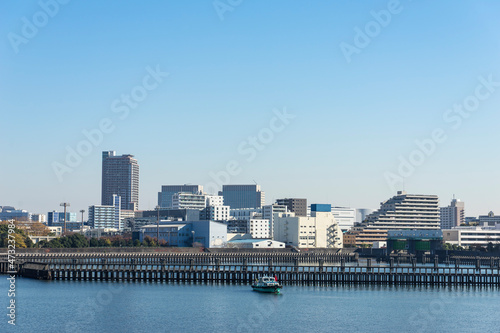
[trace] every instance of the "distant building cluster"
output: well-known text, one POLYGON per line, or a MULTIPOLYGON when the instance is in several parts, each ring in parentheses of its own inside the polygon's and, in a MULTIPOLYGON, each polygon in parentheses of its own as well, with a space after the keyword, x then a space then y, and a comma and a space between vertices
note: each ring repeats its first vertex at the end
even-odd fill
POLYGON ((170 246, 191 246, 245 248, 271 248, 294 247, 299 248, 388 247, 392 250, 402 250, 410 248, 426 249, 429 245, 443 240, 451 244, 464 247, 493 244, 500 244, 500 217, 491 212, 477 217, 466 217, 465 212, 465 203, 458 199, 453 198, 448 206, 440 207, 437 195, 414 194, 398 191, 396 195, 382 202, 378 209, 343 207, 327 204, 309 204, 306 198, 281 198, 268 205, 265 201, 265 193, 258 184, 225 184, 218 193, 205 193, 203 186, 190 184, 178 185, 161 185, 156 208, 151 210, 139 210, 139 164, 132 154, 118 155, 113 151, 104 151, 102 155, 102 173, 101 202, 78 212, 68 212, 69 203, 61 203, 65 211, 50 211, 46 214, 36 214, 9 206, 0 206, 0 220, 18 220, 43 223, 59 234, 69 231, 85 232, 89 236, 108 234, 132 233, 133 238, 142 241, 148 237, 157 238, 170 246), (88 218, 85 222, 82 215, 86 210, 88 218))

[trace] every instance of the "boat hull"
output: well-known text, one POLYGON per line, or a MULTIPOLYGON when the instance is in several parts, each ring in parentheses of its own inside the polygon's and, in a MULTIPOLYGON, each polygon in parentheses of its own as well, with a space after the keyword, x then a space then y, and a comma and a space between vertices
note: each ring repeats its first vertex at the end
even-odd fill
POLYGON ((281 289, 281 286, 258 286, 252 285, 253 291, 255 291, 265 293, 279 293, 281 289))

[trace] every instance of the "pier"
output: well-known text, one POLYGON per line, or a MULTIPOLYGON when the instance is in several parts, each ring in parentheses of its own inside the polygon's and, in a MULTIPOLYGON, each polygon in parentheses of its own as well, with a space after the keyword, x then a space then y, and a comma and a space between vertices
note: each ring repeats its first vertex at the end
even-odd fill
MULTIPOLYGON (((285 285, 377 284, 382 285, 489 285, 500 286, 500 259, 492 258, 486 261, 480 258, 448 258, 448 265, 441 264, 437 256, 425 260, 426 264, 417 264, 415 257, 403 264, 391 257, 387 264, 377 264, 369 258, 361 262, 356 254, 326 253, 208 253, 51 253, 45 254, 29 253, 21 254, 16 257, 15 271, 21 277, 50 280, 147 282, 186 283, 219 283, 248 284, 263 275, 275 276, 285 285)), ((0 255, 0 272, 6 274, 9 270, 9 264, 4 256, 0 255)))

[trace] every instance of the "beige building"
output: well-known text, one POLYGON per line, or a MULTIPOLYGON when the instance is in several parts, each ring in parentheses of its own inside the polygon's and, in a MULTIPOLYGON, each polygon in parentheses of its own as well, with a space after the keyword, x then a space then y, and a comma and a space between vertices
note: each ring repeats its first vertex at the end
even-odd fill
POLYGON ((274 236, 274 240, 290 245, 296 246, 300 248, 343 248, 343 237, 342 232, 331 212, 311 212, 312 217, 295 216, 295 213, 280 213, 275 217, 274 236))
POLYGON ((451 229, 443 230, 443 240, 447 243, 460 246, 467 247, 474 245, 487 246, 490 242, 494 245, 500 244, 500 224, 493 227, 458 227, 451 229))

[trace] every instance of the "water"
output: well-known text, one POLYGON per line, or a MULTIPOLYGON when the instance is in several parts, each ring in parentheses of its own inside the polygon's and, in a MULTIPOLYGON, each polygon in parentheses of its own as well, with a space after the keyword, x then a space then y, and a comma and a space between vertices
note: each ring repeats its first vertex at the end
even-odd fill
POLYGON ((378 286, 341 286, 319 287, 285 286, 281 295, 255 293, 249 286, 229 285, 87 282, 65 281, 41 281, 20 278, 16 282, 16 327, 7 324, 8 284, 5 276, 0 276, 0 305, 5 314, 1 316, 0 332, 263 332, 455 332, 499 332, 498 315, 500 308, 500 292, 499 288, 471 287, 378 286))

